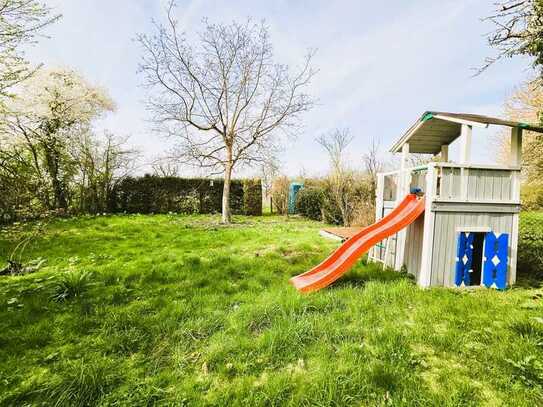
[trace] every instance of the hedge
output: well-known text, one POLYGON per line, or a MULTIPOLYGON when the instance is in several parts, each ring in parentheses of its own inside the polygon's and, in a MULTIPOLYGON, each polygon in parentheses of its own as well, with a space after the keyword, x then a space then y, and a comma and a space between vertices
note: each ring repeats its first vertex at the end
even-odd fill
MULTIPOLYGON (((165 213, 172 212, 189 214, 194 213, 206 214, 213 213, 220 213, 222 208, 222 196, 224 181, 219 179, 164 177, 149 175, 141 177, 128 177, 122 180, 114 189, 109 204, 110 212, 143 213, 165 213)), ((260 180, 249 180, 232 180, 230 194, 230 203, 233 214, 262 215, 262 193, 260 180)))
POLYGON ((310 219, 319 221, 322 220, 322 209, 324 196, 324 192, 322 188, 314 187, 310 187, 306 188, 302 188, 298 193, 296 197, 296 213, 301 215, 310 219))

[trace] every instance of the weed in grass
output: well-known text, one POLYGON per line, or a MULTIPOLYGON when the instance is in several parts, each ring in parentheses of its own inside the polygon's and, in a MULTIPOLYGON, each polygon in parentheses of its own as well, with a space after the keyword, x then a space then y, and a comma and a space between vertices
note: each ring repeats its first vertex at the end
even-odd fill
POLYGON ((62 273, 53 285, 53 292, 52 296, 53 300, 60 302, 82 296, 90 287, 96 284, 92 282, 93 272, 83 271, 71 271, 73 270, 62 273))

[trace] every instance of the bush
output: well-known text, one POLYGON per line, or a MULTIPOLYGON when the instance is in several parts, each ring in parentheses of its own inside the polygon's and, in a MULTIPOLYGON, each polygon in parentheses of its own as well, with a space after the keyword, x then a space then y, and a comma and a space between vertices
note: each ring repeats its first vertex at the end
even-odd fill
POLYGON ((303 216, 313 220, 322 220, 322 213, 323 197, 324 193, 322 189, 314 187, 308 188, 302 188, 298 193, 296 197, 296 212, 303 216))
POLYGON ((277 213, 282 215, 286 215, 288 211, 288 201, 289 189, 290 181, 286 176, 282 176, 275 179, 272 184, 271 190, 272 204, 277 213))
MULTIPOLYGON (((142 177, 127 177, 118 184, 111 195, 109 206, 110 212, 143 213, 164 213, 173 212, 189 214, 198 213, 204 214, 213 213, 220 213, 222 208, 222 196, 224 181, 220 179, 165 177, 147 175, 142 177)), ((260 180, 232 180, 230 194, 230 202, 232 213, 239 214, 262 215, 262 193, 260 180)))
POLYGON ((323 189, 322 218, 323 222, 330 224, 338 225, 342 225, 344 224, 342 215, 341 210, 336 201, 333 197, 329 189, 323 189))
POLYGON ((327 223, 349 226, 365 226, 372 222, 374 217, 374 210, 375 190, 370 178, 364 174, 352 171, 348 171, 338 175, 331 175, 323 180, 324 195, 323 204, 323 220, 327 223))
POLYGON ((519 234, 517 267, 520 273, 527 274, 532 278, 543 278, 543 212, 522 212, 520 217, 519 234))

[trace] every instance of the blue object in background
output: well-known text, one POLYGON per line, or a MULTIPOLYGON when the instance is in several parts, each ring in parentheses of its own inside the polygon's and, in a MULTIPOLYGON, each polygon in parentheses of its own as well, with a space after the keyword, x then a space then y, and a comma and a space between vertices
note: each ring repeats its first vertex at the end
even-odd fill
POLYGON ((474 233, 466 232, 460 232, 458 238, 457 251, 456 268, 455 283, 458 287, 462 285, 469 286, 470 284, 470 271, 472 270, 474 233))
POLYGON ((508 234, 505 233, 497 235, 493 232, 488 232, 485 236, 485 242, 483 270, 483 282, 485 286, 500 289, 505 289, 507 282, 508 249, 508 234))
POLYGON ((295 202, 296 204, 296 197, 300 189, 303 188, 304 184, 302 183, 298 183, 295 182, 291 183, 289 188, 288 205, 288 213, 293 215, 296 211, 295 202))

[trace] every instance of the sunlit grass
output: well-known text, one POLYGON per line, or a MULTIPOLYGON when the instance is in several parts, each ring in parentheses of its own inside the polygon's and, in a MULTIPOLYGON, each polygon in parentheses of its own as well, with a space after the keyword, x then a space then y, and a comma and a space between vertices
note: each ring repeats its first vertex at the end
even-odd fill
MULTIPOLYGON (((498 405, 539 405, 543 404, 543 310, 541 290, 524 288, 500 292, 488 290, 461 291, 438 288, 421 291, 408 276, 361 264, 330 288, 310 295, 300 295, 288 283, 289 278, 319 262, 338 244, 319 237, 317 223, 271 216, 256 218, 239 217, 229 228, 218 224, 218 218, 207 216, 123 216, 58 220, 48 226, 46 234, 26 248, 25 259, 46 258, 45 266, 35 274, 0 278, 0 401, 5 405, 43 404, 48 405, 145 405, 149 404, 198 405, 498 405)), ((29 228, 4 229, 0 239, 0 255, 4 258, 29 228)))

